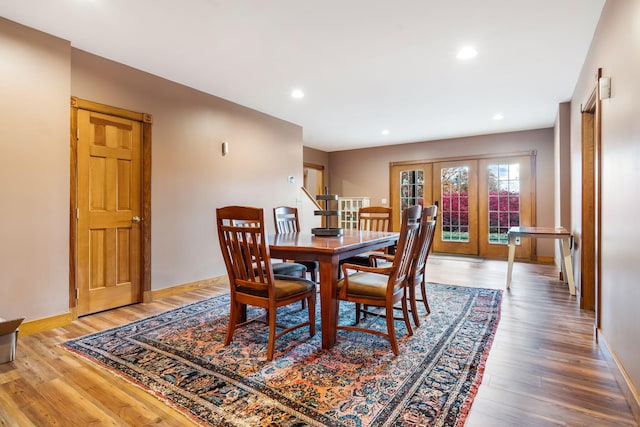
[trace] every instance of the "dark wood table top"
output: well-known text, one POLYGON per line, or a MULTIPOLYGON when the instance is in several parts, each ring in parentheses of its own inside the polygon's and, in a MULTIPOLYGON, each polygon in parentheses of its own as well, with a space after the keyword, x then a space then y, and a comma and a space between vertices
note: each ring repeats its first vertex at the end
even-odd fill
POLYGON ((319 254, 339 254, 345 252, 353 252, 361 249, 364 251, 370 250, 372 245, 378 244, 383 245, 398 239, 399 233, 395 232, 364 231, 352 230, 344 230, 343 235, 339 236, 315 236, 308 232, 285 233, 272 235, 268 235, 268 243, 271 249, 275 249, 289 251, 311 252, 319 254))

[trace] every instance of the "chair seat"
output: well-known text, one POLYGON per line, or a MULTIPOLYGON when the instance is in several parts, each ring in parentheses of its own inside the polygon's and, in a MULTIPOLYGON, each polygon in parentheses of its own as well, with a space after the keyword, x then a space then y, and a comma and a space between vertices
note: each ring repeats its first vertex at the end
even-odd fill
MULTIPOLYGON (((315 283, 309 280, 295 277, 279 275, 274 275, 274 288, 276 301, 297 295, 305 293, 315 288, 315 283)), ((239 285, 237 292, 256 296, 266 298, 268 297, 267 290, 261 290, 240 286, 239 285)))
MULTIPOLYGON (((300 225, 298 217, 298 211, 296 207, 280 206, 273 209, 275 227, 278 234, 300 232, 300 225)), ((293 262, 304 265, 311 278, 315 282, 317 282, 317 274, 319 270, 319 265, 317 261, 305 261, 293 260, 293 262)), ((306 273, 300 277, 306 277, 306 273)), ((278 273, 274 269, 274 273, 278 273)))
POLYGON ((272 268, 275 275, 294 276, 303 278, 306 274, 307 270, 306 266, 300 263, 294 262, 279 262, 277 263, 272 263, 272 268))
MULTIPOLYGON (((378 273, 363 272, 359 272, 349 276, 349 282, 348 295, 366 297, 384 301, 386 297, 387 286, 389 277, 386 275, 378 273)), ((337 282, 338 292, 344 284, 344 279, 337 282)))
POLYGON ((319 270, 319 265, 318 261, 302 261, 296 260, 295 263, 298 263, 303 265, 306 267, 308 271, 315 269, 316 272, 317 271, 319 270))
POLYGON ((370 265, 369 256, 369 252, 357 255, 356 255, 340 261, 343 263, 354 264, 364 266, 368 266, 370 265))

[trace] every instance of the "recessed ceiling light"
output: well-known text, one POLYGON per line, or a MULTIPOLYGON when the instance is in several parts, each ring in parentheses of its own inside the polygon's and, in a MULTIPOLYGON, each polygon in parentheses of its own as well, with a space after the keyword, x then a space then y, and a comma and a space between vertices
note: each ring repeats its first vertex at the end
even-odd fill
POLYGON ((478 53, 473 47, 468 46, 461 49, 458 53, 456 57, 461 60, 467 60, 472 58, 476 56, 478 53))
POLYGON ((304 97, 304 93, 302 90, 298 89, 295 89, 291 92, 291 96, 294 98, 299 99, 304 97))
POLYGON ((389 135, 390 131, 387 129, 385 129, 381 131, 381 134, 384 135, 389 135))
POLYGON ((504 117, 504 115, 500 113, 495 113, 497 114, 494 114, 492 118, 494 119, 492 120, 502 120, 504 117))

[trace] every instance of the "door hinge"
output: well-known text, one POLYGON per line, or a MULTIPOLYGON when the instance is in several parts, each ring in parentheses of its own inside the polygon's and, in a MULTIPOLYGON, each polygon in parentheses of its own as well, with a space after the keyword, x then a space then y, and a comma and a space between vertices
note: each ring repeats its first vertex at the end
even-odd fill
POLYGON ((76 300, 79 300, 79 288, 76 288, 76 300))
POLYGON ((76 128, 76 138, 78 141, 80 137, 79 128, 76 128))
POLYGON ((76 217, 78 221, 80 216, 80 211, 78 208, 76 211, 76 217))

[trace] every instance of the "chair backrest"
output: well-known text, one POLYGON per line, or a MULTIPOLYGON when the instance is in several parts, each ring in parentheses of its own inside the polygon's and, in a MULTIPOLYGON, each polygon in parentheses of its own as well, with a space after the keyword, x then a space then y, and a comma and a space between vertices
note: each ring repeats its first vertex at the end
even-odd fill
POLYGON ((271 297, 274 279, 270 255, 265 232, 263 213, 263 209, 259 208, 239 206, 229 206, 216 209, 218 236, 229 279, 232 292, 236 291, 238 287, 253 289, 259 291, 267 291, 271 297), (255 268, 259 266, 263 268, 255 268))
POLYGON ((436 230, 437 214, 438 208, 435 204, 424 208, 422 212, 422 216, 419 235, 412 257, 412 263, 409 274, 411 282, 410 285, 419 283, 424 276, 427 260, 433 243, 433 239, 436 230))
POLYGON ((392 231, 392 208, 381 206, 371 206, 369 207, 361 207, 358 212, 358 230, 379 231, 392 231))
POLYGON ((300 230, 300 226, 298 216, 298 210, 294 207, 281 206, 275 208, 273 210, 276 233, 288 233, 297 232, 300 230))
POLYGON ((394 281, 394 289, 402 285, 407 278, 412 261, 412 254, 419 236, 422 211, 422 206, 416 205, 403 209, 401 225, 396 251, 392 267, 392 272, 389 279, 394 281))

